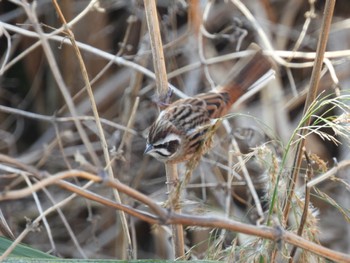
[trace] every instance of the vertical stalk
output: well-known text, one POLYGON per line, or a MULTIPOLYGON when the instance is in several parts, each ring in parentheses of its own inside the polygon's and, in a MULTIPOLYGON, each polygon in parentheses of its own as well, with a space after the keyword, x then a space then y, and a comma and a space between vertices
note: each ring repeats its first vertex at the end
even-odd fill
MULTIPOLYGON (((165 98, 168 91, 168 81, 167 77, 163 51, 162 43, 159 26, 157 9, 156 8, 155 0, 144 0, 145 11, 150 38, 151 47, 156 78, 157 92, 158 98, 165 98)), ((181 213, 181 210, 178 199, 171 198, 172 194, 171 193, 176 190, 174 187, 179 180, 176 164, 171 164, 165 163, 166 171, 168 191, 170 194, 170 205, 171 209, 177 213, 181 213)), ((184 255, 184 248, 183 225, 172 225, 172 237, 174 250, 176 259, 184 255)))
MULTIPOLYGON (((310 106, 316 98, 320 79, 320 75, 323 63, 324 55, 329 34, 335 4, 335 0, 327 0, 325 6, 324 14, 322 24, 320 31, 320 35, 317 47, 316 54, 315 63, 311 75, 309 92, 308 92, 304 108, 303 117, 307 112, 310 106)), ((287 191, 287 198, 284 206, 283 213, 285 222, 287 222, 289 214, 291 202, 294 194, 296 183, 302 160, 303 153, 302 150, 305 145, 305 137, 307 130, 300 128, 299 136, 302 138, 298 144, 291 177, 288 183, 287 191)), ((311 116, 306 118, 303 127, 309 126, 311 121, 311 116)))
MULTIPOLYGON (((110 167, 110 159, 107 142, 104 133, 102 125, 100 119, 99 114, 90 82, 87 70, 84 63, 80 50, 76 42, 75 37, 73 31, 69 28, 66 20, 61 10, 57 0, 51 0, 55 8, 59 18, 65 28, 67 35, 70 40, 78 59, 80 68, 85 84, 89 99, 90 99, 91 107, 94 116, 97 129, 106 165, 105 169, 106 169, 108 176, 110 180, 115 180, 113 170, 111 165, 110 167)), ((127 251, 132 249, 132 244, 129 230, 126 216, 124 212, 122 210, 118 213, 120 218, 123 232, 126 239, 126 243, 123 243, 124 249, 121 250, 123 254, 122 258, 130 258, 130 253, 126 254, 126 250, 127 251)), ((118 191, 115 188, 113 191, 114 197, 118 203, 122 203, 122 201, 118 191)), ((98 160, 96 153, 93 151, 95 158, 98 160)))

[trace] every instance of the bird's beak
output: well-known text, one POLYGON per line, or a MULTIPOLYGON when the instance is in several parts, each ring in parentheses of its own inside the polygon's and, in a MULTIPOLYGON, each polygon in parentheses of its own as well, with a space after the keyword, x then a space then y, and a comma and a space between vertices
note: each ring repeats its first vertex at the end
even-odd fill
POLYGON ((147 143, 146 148, 144 152, 144 154, 147 154, 154 149, 153 145, 152 144, 148 144, 147 143))

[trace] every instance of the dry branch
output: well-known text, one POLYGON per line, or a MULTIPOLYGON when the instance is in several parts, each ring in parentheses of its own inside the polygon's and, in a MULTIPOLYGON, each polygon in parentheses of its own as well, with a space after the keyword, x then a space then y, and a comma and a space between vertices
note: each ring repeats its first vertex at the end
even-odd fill
MULTIPOLYGON (((310 86, 309 90, 304 107, 303 116, 305 115, 317 96, 317 92, 319 87, 320 77, 322 67, 324 59, 324 55, 332 21, 335 4, 335 0, 326 0, 325 11, 320 32, 320 35, 317 47, 315 63, 312 73, 310 81, 310 86)), ((287 191, 287 198, 284 207, 284 219, 287 223, 291 204, 291 201, 293 197, 297 179, 300 169, 303 154, 302 150, 305 145, 305 136, 307 131, 301 128, 299 136, 302 138, 298 144, 294 162, 293 167, 291 178, 288 184, 287 191)), ((311 115, 305 119, 303 126, 306 127, 310 125, 311 121, 311 115)))
POLYGON ((336 251, 347 252, 350 237, 335 235, 347 231, 349 222, 348 158, 350 97, 348 90, 350 57, 349 34, 349 16, 342 1, 337 1, 327 52, 315 51, 319 34, 327 35, 330 21, 321 24, 321 19, 332 18, 331 12, 322 15, 324 3, 320 1, 273 1, 155 1, 151 0, 139 1, 40 1, 12 0, 10 4, 0 5, 0 164, 0 230, 9 227, 8 236, 13 236, 14 242, 1 258, 5 259, 18 242, 25 242, 51 254, 72 258, 132 258, 169 258, 182 256, 186 240, 186 258, 193 260, 202 259, 257 262, 266 261, 318 261, 320 255, 334 261, 349 262, 349 257, 336 251), (248 99, 235 108, 214 135, 214 148, 189 169, 184 166, 165 166, 143 154, 146 130, 157 115, 154 99, 163 99, 170 86, 178 98, 207 91, 220 83, 221 76, 228 72, 235 60, 250 55, 250 51, 244 49, 252 42, 259 42, 265 53, 278 63, 276 84, 253 97, 248 93, 248 99), (294 175, 287 185, 295 153, 290 149, 302 143, 306 135, 307 163, 295 158, 294 175), (316 176, 297 188, 295 176, 312 172, 316 176), (127 242, 119 218, 119 213, 126 213, 129 220, 122 225, 130 230, 131 236, 127 242), (238 133, 236 128, 255 132, 259 138, 238 133), (171 227, 178 238, 174 246, 169 237, 171 227), (120 191, 123 203, 113 198, 112 191, 120 191), (184 182, 178 181, 176 168, 186 176, 184 182), (235 138, 241 151, 232 151, 232 142, 235 138), (310 92, 307 87, 313 66, 314 70, 310 92), (312 126, 297 121, 312 118, 312 126), (321 93, 309 108, 316 91, 321 93), (168 176, 166 188, 164 170, 168 176), (268 219, 258 223, 259 217, 268 219))
MULTIPOLYGON (((81 171, 69 170, 54 175, 44 176, 47 177, 29 187, 18 190, 5 191, 0 193, 0 201, 23 198, 49 185, 56 184, 86 198, 103 204, 123 211, 139 218, 153 224, 168 224, 207 227, 225 229, 231 231, 252 235, 271 240, 278 243, 283 241, 329 259, 341 262, 350 262, 350 256, 343 253, 337 252, 307 240, 293 233, 286 231, 279 226, 273 227, 257 226, 246 224, 230 219, 212 216, 204 216, 180 214, 163 208, 157 204, 150 198, 116 180, 104 179, 100 176, 81 171), (121 204, 110 201, 91 192, 64 181, 66 179, 75 177, 87 179, 97 183, 102 183, 107 186, 126 194, 150 208, 154 214, 153 215, 121 204)), ((47 211, 45 211, 38 219, 33 222, 38 222, 47 211)), ((56 207, 48 209, 51 211, 56 207)))

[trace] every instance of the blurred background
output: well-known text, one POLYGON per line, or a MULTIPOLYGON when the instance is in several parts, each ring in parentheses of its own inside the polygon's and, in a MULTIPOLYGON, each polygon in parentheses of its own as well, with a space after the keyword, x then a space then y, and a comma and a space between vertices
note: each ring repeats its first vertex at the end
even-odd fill
MULTIPOLYGON (((281 165, 291 138, 301 119, 312 69, 313 53, 316 49, 325 1, 277 0, 244 1, 244 6, 254 17, 253 22, 235 1, 159 0, 157 4, 169 82, 188 96, 208 91, 220 84, 236 61, 235 56, 255 42, 275 61, 276 78, 257 94, 238 106, 216 134, 213 149, 202 158, 183 194, 183 212, 196 214, 225 216, 248 223, 257 224, 259 215, 236 159, 238 153, 232 142, 237 142, 266 215, 278 174, 289 177, 293 161, 294 142, 284 164, 281 165), (282 57, 288 64, 282 65, 275 57, 282 57)), ((78 19, 71 28, 77 41, 86 45, 81 51, 92 87, 112 160, 111 164, 116 178, 161 203, 167 199, 165 165, 143 154, 147 129, 157 117, 160 99, 156 94, 154 77, 145 75, 145 70, 154 71, 143 1, 98 1, 86 14, 81 15, 91 1, 57 1, 67 22, 78 19), (113 56, 120 58, 118 62, 112 61, 113 56)), ((71 112, 54 76, 52 68, 37 37, 27 33, 36 31, 31 18, 22 6, 13 1, 0 1, 0 164, 29 173, 32 183, 37 181, 30 168, 48 175, 71 169, 80 169, 98 174, 102 169, 91 156, 74 124, 71 112)), ((52 212, 46 217, 47 225, 42 223, 29 233, 23 241, 33 247, 60 257, 79 258, 125 258, 129 253, 135 258, 170 258, 172 253, 169 230, 166 226, 153 226, 132 217, 127 217, 133 241, 131 248, 127 247, 116 210, 77 196, 57 212, 52 212)), ((337 175, 337 179, 323 181, 311 195, 312 206, 305 236, 335 250, 350 254, 349 175, 345 169, 337 175)), ((350 6, 347 0, 337 0, 327 47, 329 66, 323 70, 318 97, 342 98, 349 86, 350 6)), ((105 166, 100 141, 76 53, 71 46, 61 40, 67 36, 61 32, 58 38, 49 40, 56 64, 70 95, 83 127, 101 163, 105 166)), ((187 228, 185 238, 189 259, 242 259, 257 252, 254 247, 260 244, 260 239, 216 229, 187 228), (246 247, 251 244, 251 251, 246 247)), ((40 213, 72 194, 55 185, 38 192, 40 208, 31 195, 22 199, 0 202, 3 219, 13 236, 4 229, 2 235, 17 237, 40 213)), ((339 162, 349 159, 349 141, 323 122, 318 122, 307 138, 307 152, 311 156, 314 176, 324 173, 339 162)), ((51 1, 42 0, 30 3, 43 31, 47 33, 53 32, 62 25, 51 1)), ((0 191, 26 187, 27 183, 18 171, 0 168, 0 191)), ((314 114, 340 120, 343 125, 350 123, 346 106, 341 109, 326 105, 317 110, 314 114)), ((297 188, 299 197, 293 205, 294 220, 290 227, 295 230, 302 209, 303 187, 297 188)), ((113 200, 113 191, 103 185, 95 184, 88 189, 113 200)), ((122 196, 123 203, 144 210, 148 210, 127 196, 122 196)), ((305 170, 301 170, 299 186, 303 186, 305 170)), ((77 179, 70 182, 83 186, 87 182, 77 179)), ((264 245, 261 253, 269 254, 269 247, 264 245)), ((179 173, 184 174, 186 167, 181 163, 179 173)), ((179 98, 176 92, 171 97, 172 102, 179 98)), ((285 198, 285 191, 281 191, 281 199, 285 198)))

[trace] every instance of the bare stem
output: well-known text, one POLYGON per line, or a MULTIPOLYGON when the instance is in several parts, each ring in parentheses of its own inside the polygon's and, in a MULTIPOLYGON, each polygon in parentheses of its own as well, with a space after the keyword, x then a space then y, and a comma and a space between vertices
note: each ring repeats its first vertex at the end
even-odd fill
MULTIPOLYGON (((327 0, 325 7, 324 15, 320 32, 320 37, 318 42, 315 61, 311 76, 309 92, 308 91, 307 97, 304 108, 303 117, 307 113, 308 109, 315 99, 317 94, 319 83, 321 70, 322 68, 326 46, 330 29, 335 4, 335 0, 327 0)), ((302 139, 300 141, 298 145, 293 167, 292 175, 288 183, 287 191, 287 198, 284 207, 283 211, 285 223, 286 221, 287 223, 290 210, 291 201, 293 197, 295 189, 296 183, 302 160, 303 151, 302 150, 305 145, 305 136, 307 129, 302 129, 301 127, 299 135, 302 139)), ((309 126, 311 121, 311 117, 307 117, 304 122, 303 127, 309 126)))
MULTIPOLYGON (((144 0, 145 10, 148 28, 150 36, 150 40, 154 66, 156 78, 157 92, 158 98, 163 98, 168 91, 168 83, 165 64, 164 59, 163 49, 158 19, 158 15, 156 7, 155 0, 144 0)), ((173 243, 175 251, 175 258, 184 257, 184 248, 183 225, 173 225, 172 227, 173 243)), ((166 164, 166 173, 168 185, 168 189, 169 193, 176 190, 174 187, 174 183, 179 181, 178 173, 176 164, 170 164, 166 164)), ((181 209, 179 205, 179 200, 171 198, 172 194, 170 194, 170 207, 177 213, 181 213, 181 209)))
MULTIPOLYGON (((305 198, 303 211, 299 226, 297 233, 298 236, 302 236, 305 224, 307 219, 309 206, 310 200, 310 194, 311 188, 307 185, 310 180, 313 176, 313 170, 310 159, 306 151, 305 147, 304 146, 303 150, 305 157, 307 161, 307 168, 305 180, 305 198)), ((290 252, 290 256, 289 263, 292 263, 295 255, 296 254, 297 246, 294 246, 290 252)))
MULTIPOLYGON (((287 243, 309 251, 320 256, 330 259, 337 262, 350 262, 350 256, 346 254, 329 249, 305 239, 304 238, 277 226, 273 227, 260 226, 256 226, 239 222, 233 219, 216 216, 193 215, 189 214, 182 214, 171 212, 157 204, 153 199, 124 184, 119 181, 106 179, 103 183, 108 187, 113 188, 131 197, 149 207, 152 213, 145 212, 126 205, 115 202, 108 199, 86 189, 93 182, 102 182, 103 180, 100 176, 77 170, 70 170, 55 174, 43 176, 41 180, 35 183, 31 187, 27 187, 17 190, 12 190, 0 193, 0 201, 9 200, 16 200, 31 195, 34 191, 38 191, 49 185, 57 185, 74 193, 62 201, 47 209, 34 220, 31 225, 37 224, 46 216, 53 212, 59 207, 66 205, 69 201, 77 195, 79 195, 107 206, 122 210, 131 215, 135 216, 152 224, 170 224, 218 228, 260 237, 266 239, 272 240, 277 243, 282 241, 287 243), (82 187, 77 186, 64 180, 70 178, 81 178, 92 180, 82 187)), ((31 230, 27 227, 17 238, 15 242, 0 257, 0 261, 5 259, 13 249, 28 233, 31 230)), ((23 169, 28 168, 16 160, 0 154, 0 160, 3 162, 18 165, 23 169)), ((35 175, 39 178, 42 177, 35 171, 30 171, 35 175)))
MULTIPOLYGON (((65 18, 56 0, 52 0, 54 6, 69 38, 71 42, 78 59, 80 67, 91 104, 93 114, 95 118, 95 122, 97 127, 100 140, 105 160, 106 164, 106 168, 108 175, 111 180, 114 179, 113 171, 110 165, 110 158, 109 154, 108 147, 102 126, 99 115, 94 96, 85 65, 79 48, 76 43, 74 34, 67 25, 66 19, 65 18)), ((127 243, 127 247, 131 248, 132 244, 127 221, 125 213, 122 210, 119 214, 124 234, 126 237, 127 243)), ((114 196, 117 202, 121 203, 121 199, 118 190, 113 190, 114 196)), ((127 251, 124 248, 123 251, 127 251)))

